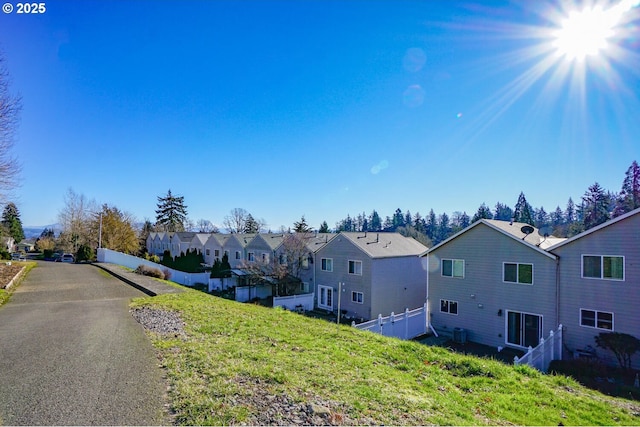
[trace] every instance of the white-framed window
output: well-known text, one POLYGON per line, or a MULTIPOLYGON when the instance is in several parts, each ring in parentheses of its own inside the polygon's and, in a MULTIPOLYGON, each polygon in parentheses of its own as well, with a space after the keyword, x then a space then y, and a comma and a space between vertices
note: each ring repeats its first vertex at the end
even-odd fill
POLYGON ((460 278, 464 278, 464 271, 465 267, 464 260, 456 259, 441 259, 441 272, 442 276, 447 277, 460 278))
POLYGON ((585 309, 580 309, 580 325, 586 327, 598 329, 609 330, 613 331, 614 327, 614 322, 613 324, 614 317, 613 313, 601 311, 585 309))
POLYGON ((268 262, 268 254, 264 253, 263 254, 262 252, 261 257, 262 262, 268 262))
POLYGON ((247 260, 250 261, 255 261, 255 254, 252 252, 248 252, 247 255, 247 260))
POLYGON ((504 262, 503 265, 503 282, 526 284, 533 284, 533 264, 523 263, 512 263, 504 262))
POLYGON ((219 249, 215 249, 214 251, 214 255, 217 259, 220 255, 220 251, 219 249))
POLYGON ((210 256, 210 249, 207 248, 205 251, 206 256, 210 256))
POLYGON ((236 260, 240 260, 242 258, 241 253, 241 251, 235 251, 235 258, 236 260))
POLYGON ((364 300, 364 297, 363 292, 353 291, 352 290, 351 300, 355 303, 363 304, 364 300))
POLYGON ((360 275, 362 275, 362 261, 353 260, 349 260, 348 263, 348 270, 349 274, 360 275))
POLYGON ((599 255, 582 255, 582 278, 589 278, 624 281, 624 267, 625 261, 623 256, 599 255))
POLYGON ((332 272, 333 270, 333 259, 329 258, 322 258, 321 261, 321 270, 323 271, 332 272))
POLYGON ((440 302, 440 312, 445 313, 457 315, 458 313, 458 302, 456 301, 447 300, 441 299, 440 302))
POLYGON ((333 308, 333 287, 318 285, 318 307, 323 309, 332 310, 333 308))
POLYGON ((303 256, 301 258, 301 268, 305 269, 309 269, 309 257, 303 256))

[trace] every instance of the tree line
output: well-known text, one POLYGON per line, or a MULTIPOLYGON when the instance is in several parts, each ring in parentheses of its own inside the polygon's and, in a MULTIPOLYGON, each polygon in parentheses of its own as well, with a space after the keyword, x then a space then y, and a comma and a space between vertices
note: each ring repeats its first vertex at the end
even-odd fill
MULTIPOLYGON (((406 236, 413 237, 425 245, 430 246, 440 243, 480 219, 492 219, 517 222, 529 224, 539 229, 542 234, 558 237, 570 237, 632 210, 640 207, 640 166, 634 160, 626 172, 619 192, 607 191, 597 182, 590 186, 576 204, 570 196, 563 210, 559 205, 552 212, 547 212, 544 207, 534 208, 527 200, 525 194, 521 191, 513 208, 507 204, 498 201, 492 208, 483 202, 471 217, 465 212, 455 211, 450 216, 446 213, 437 215, 432 208, 424 218, 419 212, 412 214, 409 210, 403 211, 399 208, 391 215, 383 217, 374 209, 369 215, 362 213, 354 217, 350 215, 336 223, 334 231, 351 231, 355 232, 374 231, 398 232, 406 236)), ((324 221, 319 231, 330 232, 328 225, 324 221)))

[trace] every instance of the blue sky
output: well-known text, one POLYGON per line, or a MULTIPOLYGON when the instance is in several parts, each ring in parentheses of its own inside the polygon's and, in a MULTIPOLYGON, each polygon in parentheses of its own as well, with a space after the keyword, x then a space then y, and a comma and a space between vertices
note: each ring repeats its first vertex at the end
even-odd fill
MULTIPOLYGON (((582 7, 572 2, 454 1, 419 0, 151 1, 46 1, 44 14, 0 13, 0 44, 13 80, 12 89, 23 96, 23 112, 14 152, 23 164, 22 185, 14 194, 24 225, 55 224, 67 189, 129 212, 141 220, 155 220, 156 199, 170 191, 184 197, 192 220, 207 219, 219 225, 232 208, 240 207, 265 220, 272 230, 291 225, 303 215, 314 228, 326 220, 332 228, 340 218, 374 210, 389 216, 398 208, 420 214, 465 211, 471 216, 483 202, 492 207, 499 201, 513 206, 522 190, 531 204, 550 211, 580 197, 596 181, 608 190, 619 191, 627 168, 640 157, 640 29, 640 9, 635 2, 625 10, 603 50, 580 61, 555 54, 553 42, 563 19, 582 7)), ((609 9, 619 3, 589 2, 587 6, 609 9)))

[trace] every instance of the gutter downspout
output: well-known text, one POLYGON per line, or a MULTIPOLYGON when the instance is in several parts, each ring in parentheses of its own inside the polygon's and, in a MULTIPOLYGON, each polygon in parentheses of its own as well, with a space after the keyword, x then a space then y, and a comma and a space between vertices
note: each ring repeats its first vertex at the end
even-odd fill
MULTIPOLYGON (((555 299, 556 305, 555 309, 556 313, 556 319, 559 326, 561 324, 560 319, 560 300, 559 302, 560 294, 560 258, 557 254, 556 257, 556 292, 555 299)), ((558 326, 554 326, 555 329, 558 326)))
POLYGON ((430 321, 429 300, 429 254, 427 254, 426 257, 426 268, 427 266, 426 273, 426 300, 425 304, 426 310, 426 321, 430 330, 431 330, 435 337, 436 337, 440 336, 438 334, 433 327, 430 321))

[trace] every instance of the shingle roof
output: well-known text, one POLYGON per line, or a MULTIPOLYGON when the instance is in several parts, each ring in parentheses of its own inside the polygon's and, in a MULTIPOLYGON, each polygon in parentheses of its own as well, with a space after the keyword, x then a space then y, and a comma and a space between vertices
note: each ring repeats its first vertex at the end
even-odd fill
POLYGON ((425 252, 428 248, 412 238, 405 237, 398 233, 380 232, 342 232, 337 236, 343 236, 349 240, 372 258, 380 258, 406 256, 417 256, 425 252))

